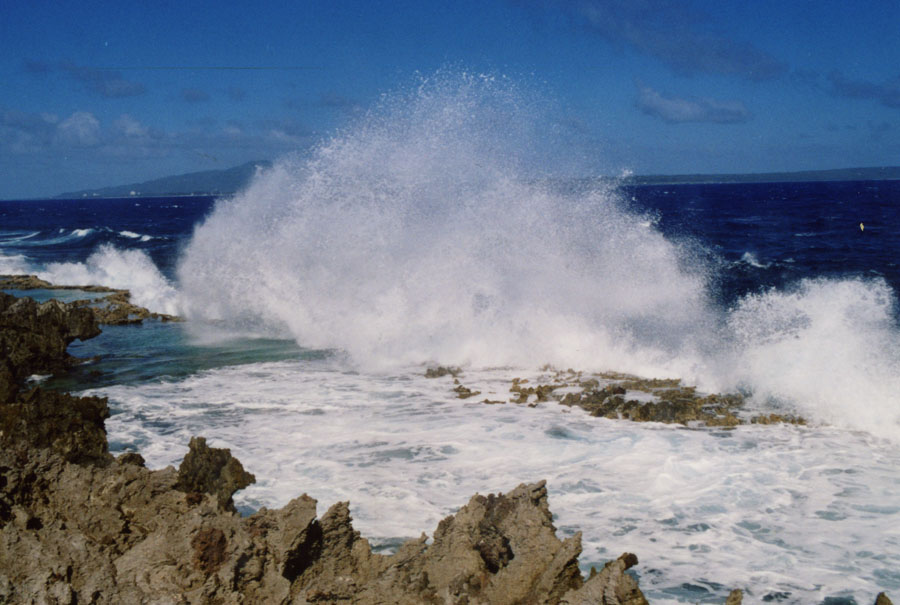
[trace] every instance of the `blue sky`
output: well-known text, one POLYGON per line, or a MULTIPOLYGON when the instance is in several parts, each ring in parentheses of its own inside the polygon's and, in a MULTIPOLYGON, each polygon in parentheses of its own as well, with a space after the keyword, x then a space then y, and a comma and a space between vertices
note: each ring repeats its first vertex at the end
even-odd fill
POLYGON ((416 75, 448 68, 505 75, 553 100, 553 120, 583 159, 582 170, 596 174, 753 172, 900 164, 900 2, 883 0, 855 3, 827 0, 806 1, 495 0, 444 2, 369 1, 241 2, 65 2, 1 0, 0 13, 0 198, 35 197, 76 189, 133 182, 190 171, 224 168, 307 148, 377 102, 380 94, 410 86, 416 75))

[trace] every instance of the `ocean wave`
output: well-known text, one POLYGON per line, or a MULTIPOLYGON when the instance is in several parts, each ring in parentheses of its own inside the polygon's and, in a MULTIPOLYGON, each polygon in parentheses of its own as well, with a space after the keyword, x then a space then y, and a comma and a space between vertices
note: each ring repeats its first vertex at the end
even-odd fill
POLYGON ((900 408, 896 394, 900 391, 900 333, 895 318, 896 295, 884 279, 807 279, 786 290, 773 290, 745 297, 728 316, 728 324, 737 354, 729 360, 731 383, 750 387, 758 401, 787 405, 819 421, 863 430, 888 438, 900 439, 900 408))
MULTIPOLYGON (((614 190, 601 188, 564 195, 541 186, 534 151, 546 146, 532 126, 547 118, 508 81, 463 74, 439 74, 407 92, 388 97, 352 127, 319 145, 308 159, 285 159, 258 176, 246 191, 219 203, 197 230, 179 262, 178 279, 186 313, 195 318, 291 335, 302 347, 343 349, 359 365, 376 367, 434 360, 473 367, 554 365, 587 369, 612 369, 650 376, 678 376, 707 390, 744 389, 762 406, 793 406, 812 419, 900 439, 895 396, 900 380, 897 325, 890 318, 895 295, 883 280, 806 280, 792 289, 747 296, 732 309, 721 308, 710 297, 708 285, 718 267, 689 243, 664 238, 652 218, 632 211, 614 190)), ((747 251, 739 262, 759 268, 769 267, 747 251)))
POLYGON ((31 264, 28 258, 23 255, 6 255, 0 252, 0 274, 19 275, 30 273, 31 264))
POLYGON ((110 242, 126 243, 130 241, 144 243, 155 240, 168 239, 164 236, 156 236, 129 230, 117 230, 104 226, 100 227, 80 228, 69 229, 63 227, 53 231, 13 232, 0 233, 0 246, 37 248, 64 245, 70 245, 77 242, 83 245, 95 245, 110 242))
POLYGON ((8 231, 4 232, 0 232, 0 245, 15 245, 26 240, 33 238, 40 234, 40 231, 8 231))
POLYGON ((764 263, 760 262, 758 258, 754 253, 747 251, 742 255, 740 260, 735 263, 735 265, 742 264, 751 266, 757 268, 762 269, 766 269, 771 267, 771 263, 764 263))
POLYGON ((290 333, 303 347, 344 349, 365 366, 430 360, 485 365, 556 363, 581 367, 610 366, 646 374, 689 372, 696 356, 689 353, 708 317, 704 269, 693 262, 686 250, 664 239, 648 217, 627 211, 615 191, 599 188, 569 197, 534 182, 530 154, 544 147, 528 140, 541 111, 504 81, 465 74, 424 81, 414 92, 387 99, 354 128, 321 144, 309 160, 287 159, 257 178, 245 192, 221 203, 196 231, 177 269, 187 312, 193 317, 267 326, 275 333, 290 333))
POLYGON ((61 228, 57 230, 49 232, 38 231, 16 240, 6 240, 1 243, 6 245, 18 247, 36 247, 60 245, 84 240, 95 234, 97 230, 93 228, 81 228, 71 229, 61 228))
POLYGON ((121 250, 109 244, 103 244, 83 262, 51 263, 35 271, 40 278, 59 285, 82 285, 93 284, 130 290, 132 302, 153 311, 173 315, 178 314, 178 296, 174 286, 165 278, 148 254, 140 250, 121 250))
POLYGON ((116 233, 120 236, 128 239, 137 240, 141 242, 147 242, 157 238, 153 236, 145 234, 142 234, 127 230, 123 230, 116 233))

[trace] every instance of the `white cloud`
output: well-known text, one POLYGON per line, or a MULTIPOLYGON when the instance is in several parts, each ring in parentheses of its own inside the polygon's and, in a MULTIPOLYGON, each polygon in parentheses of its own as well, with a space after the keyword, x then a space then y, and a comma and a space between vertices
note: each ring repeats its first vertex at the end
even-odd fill
POLYGON ((114 122, 114 126, 120 134, 130 138, 141 138, 147 136, 149 131, 147 127, 143 126, 139 121, 127 114, 123 114, 114 122))
POLYGON ((57 135, 60 141, 69 145, 84 147, 91 147, 100 144, 101 134, 100 123, 92 113, 84 111, 76 111, 68 118, 59 124, 57 128, 57 135))

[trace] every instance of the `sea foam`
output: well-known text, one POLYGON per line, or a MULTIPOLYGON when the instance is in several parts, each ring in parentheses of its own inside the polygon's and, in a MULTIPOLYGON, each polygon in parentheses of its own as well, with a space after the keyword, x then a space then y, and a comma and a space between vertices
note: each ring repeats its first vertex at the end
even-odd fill
MULTIPOLYGON (((483 396, 459 400, 450 377, 426 379, 420 366, 377 374, 352 372, 332 358, 239 365, 209 370, 180 379, 108 387, 89 393, 109 397, 116 413, 107 421, 114 450, 138 449, 153 469, 179 463, 192 436, 203 433, 214 447, 228 447, 259 480, 235 496, 239 508, 280 507, 303 491, 320 501, 320 512, 333 502, 350 500, 355 528, 376 541, 421 535, 465 502, 467 495, 511 489, 520 482, 547 478, 554 523, 563 537, 583 531, 582 565, 600 565, 626 551, 638 553, 640 584, 652 602, 723 602, 730 588, 744 587, 753 603, 773 599, 768 594, 786 593, 784 603, 819 603, 829 596, 855 597, 860 604, 880 590, 894 591, 900 587, 900 553, 894 529, 900 516, 900 485, 896 480, 899 452, 865 433, 790 425, 744 426, 725 431, 686 430, 677 426, 609 420, 547 402, 532 408, 513 404, 485 406, 479 399, 505 400, 510 396, 510 370, 466 370, 460 379, 483 396)), ((532 384, 546 383, 550 378, 535 370, 515 373, 532 384)))

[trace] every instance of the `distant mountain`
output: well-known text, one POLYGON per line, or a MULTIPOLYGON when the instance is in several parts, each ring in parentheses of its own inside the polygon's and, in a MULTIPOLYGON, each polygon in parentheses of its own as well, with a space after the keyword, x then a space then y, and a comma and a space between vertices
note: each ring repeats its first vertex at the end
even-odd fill
POLYGON ((234 193, 247 185, 258 170, 273 165, 268 161, 255 161, 227 169, 196 172, 161 178, 139 183, 62 193, 56 198, 71 199, 90 197, 104 197, 102 198, 135 196, 146 197, 194 195, 220 195, 234 193))
MULTIPOLYGON (((119 197, 138 196, 143 197, 197 195, 222 195, 234 193, 247 185, 259 169, 271 167, 272 163, 268 161, 256 161, 227 169, 196 172, 162 178, 140 183, 62 193, 56 198, 71 199, 89 197, 119 197)), ((632 185, 722 183, 803 182, 815 181, 900 180, 900 166, 890 167, 867 167, 810 171, 736 174, 637 175, 613 179, 617 184, 632 185)), ((601 177, 604 181, 610 177, 601 177)))
POLYGON ((801 182, 825 181, 900 180, 900 166, 892 167, 865 167, 808 171, 735 174, 699 174, 677 175, 635 175, 616 180, 624 184, 639 185, 668 184, 733 183, 801 182))

